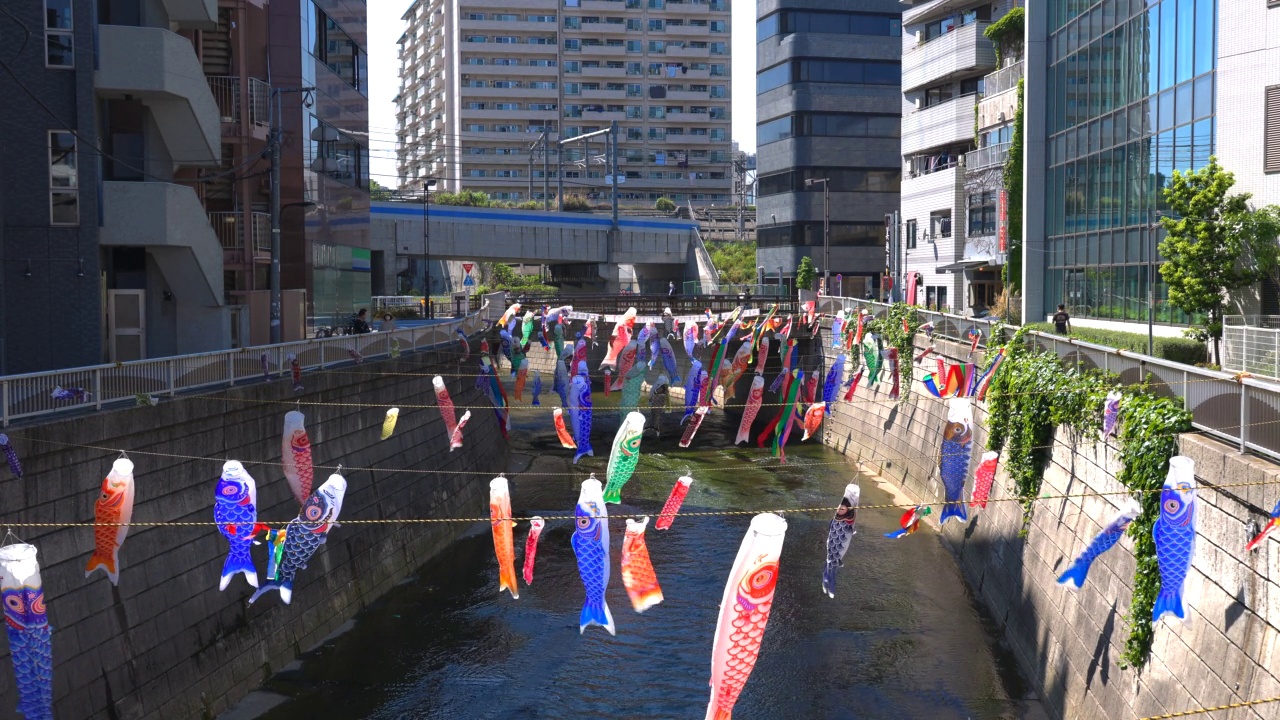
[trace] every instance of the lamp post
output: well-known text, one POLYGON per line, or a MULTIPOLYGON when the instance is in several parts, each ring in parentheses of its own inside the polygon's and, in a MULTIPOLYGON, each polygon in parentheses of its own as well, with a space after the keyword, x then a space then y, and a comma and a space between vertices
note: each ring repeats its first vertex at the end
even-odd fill
POLYGON ((805 187, 812 187, 817 184, 821 183, 823 187, 824 214, 823 223, 823 246, 824 250, 823 265, 823 289, 829 293, 829 271, 830 267, 829 252, 829 177, 825 178, 811 178, 805 180, 805 187))
POLYGON ((431 281, 429 223, 429 189, 435 186, 436 180, 432 178, 424 178, 422 190, 423 210, 423 244, 425 261, 424 262, 424 289, 425 307, 424 317, 431 319, 431 281))
POLYGON ((1160 211, 1152 209, 1149 213, 1150 221, 1148 227, 1149 231, 1148 242, 1144 244, 1146 258, 1148 291, 1147 295, 1148 303, 1148 335, 1147 352, 1148 356, 1154 356, 1154 304, 1155 298, 1154 285, 1155 265, 1154 258, 1156 251, 1155 245, 1157 230, 1160 226, 1160 219, 1164 214, 1160 211))

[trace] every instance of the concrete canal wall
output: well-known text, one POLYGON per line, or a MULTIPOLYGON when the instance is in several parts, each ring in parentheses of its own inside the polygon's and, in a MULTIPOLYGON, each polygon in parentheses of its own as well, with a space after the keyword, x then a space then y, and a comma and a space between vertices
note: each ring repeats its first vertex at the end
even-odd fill
MULTIPOLYGON (((1198 535, 1188 598, 1192 623, 1190 628, 1157 627, 1150 663, 1140 673, 1120 668, 1135 564, 1129 537, 1094 563, 1084 588, 1076 594, 1056 584, 1056 579, 1115 514, 1123 495, 1038 501, 1024 537, 1021 507, 1015 502, 997 502, 971 513, 968 523, 950 523, 941 532, 944 542, 953 550, 977 600, 985 606, 1047 710, 1056 717, 1119 720, 1280 695, 1280 539, 1270 539, 1252 555, 1242 553, 1253 522, 1262 523, 1280 491, 1280 466, 1236 453, 1232 448, 1194 434, 1181 437, 1181 452, 1195 459, 1199 486, 1198 535), (1265 481, 1277 484, 1217 489, 1209 486, 1265 481)), ((906 402, 889 402, 887 382, 873 389, 859 388, 855 404, 839 404, 828 418, 823 439, 829 446, 870 466, 918 501, 936 502, 944 497, 936 466, 948 404, 927 395, 918 381, 906 402)), ((1120 456, 1116 441, 1085 442, 1059 427, 1041 491, 1046 494, 1116 493, 1126 490, 1116 479, 1120 456)), ((975 438, 966 497, 986 441, 985 404, 974 402, 975 438)), ((1276 704, 1213 714, 1222 718, 1275 718, 1276 704)), ((953 359, 965 357, 969 348, 938 340, 935 351, 953 359)), ((994 499, 1012 495, 1002 466, 990 495, 994 499)))
MULTIPOLYGON (((212 522, 214 488, 224 458, 240 459, 258 483, 259 519, 281 522, 294 518, 298 509, 279 468, 280 453, 283 416, 295 403, 360 403, 360 407, 302 405, 316 465, 342 465, 349 484, 340 520, 487 516, 487 480, 506 467, 509 451, 491 411, 473 412, 463 449, 450 453, 430 381, 432 373, 473 372, 471 362, 460 366, 454 346, 438 354, 429 352, 304 374, 305 392, 295 395, 287 379, 197 396, 164 399, 159 405, 92 414, 8 431, 25 464, 25 480, 0 480, 3 516, 13 522, 91 522, 101 482, 118 453, 57 444, 66 443, 128 449, 136 468, 135 521, 212 522), (402 407, 394 437, 378 441, 386 406, 402 407)), ((65 718, 166 719, 212 717, 329 634, 468 529, 465 523, 377 524, 342 523, 298 577, 290 607, 271 592, 249 607, 251 589, 239 575, 224 593, 217 589, 227 544, 214 527, 133 527, 122 549, 119 587, 115 589, 100 571, 85 579, 84 568, 93 547, 92 528, 15 529, 24 541, 37 545, 53 634, 56 716, 65 718)), ((7 717, 17 701, 5 643, 0 661, 0 716, 7 717)), ((457 406, 484 404, 469 377, 447 381, 457 406)), ((265 580, 265 545, 253 549, 261 580, 265 580)), ((317 468, 317 486, 332 472, 317 468)))

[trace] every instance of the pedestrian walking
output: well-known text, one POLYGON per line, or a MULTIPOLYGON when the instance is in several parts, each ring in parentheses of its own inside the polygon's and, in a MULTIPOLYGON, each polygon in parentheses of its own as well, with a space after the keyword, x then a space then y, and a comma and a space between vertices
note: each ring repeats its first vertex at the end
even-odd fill
POLYGON ((1070 316, 1065 309, 1065 305, 1059 304, 1057 307, 1057 312, 1053 315, 1052 320, 1055 327, 1055 331, 1059 334, 1067 334, 1071 332, 1070 323, 1070 316))

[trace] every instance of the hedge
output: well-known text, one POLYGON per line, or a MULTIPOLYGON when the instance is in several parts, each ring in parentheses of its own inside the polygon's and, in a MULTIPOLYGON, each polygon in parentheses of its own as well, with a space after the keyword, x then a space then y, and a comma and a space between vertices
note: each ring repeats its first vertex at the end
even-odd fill
MULTIPOLYGON (((1073 326, 1070 337, 1083 341, 1129 351, 1146 354, 1148 337, 1145 333, 1140 333, 1085 327, 1073 326)), ((1156 336, 1154 340, 1153 351, 1155 357, 1175 362, 1191 365, 1208 362, 1207 348, 1204 344, 1187 338, 1175 338, 1156 336)), ((1028 329, 1055 334, 1051 323, 1046 322, 1028 323, 1028 329)))

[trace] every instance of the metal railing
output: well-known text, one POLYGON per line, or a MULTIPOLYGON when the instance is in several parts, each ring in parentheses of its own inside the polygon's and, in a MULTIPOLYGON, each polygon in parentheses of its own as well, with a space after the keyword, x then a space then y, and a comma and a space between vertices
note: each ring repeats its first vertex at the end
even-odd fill
POLYGON ((1005 165, 1011 143, 1001 143, 981 148, 966 153, 964 165, 967 170, 976 170, 998 165, 1005 165))
POLYGON ((1224 320, 1222 347, 1222 366, 1225 371, 1244 372, 1280 379, 1280 316, 1226 316, 1224 320))
POLYGON ((470 336, 484 328, 482 310, 455 320, 390 332, 342 336, 179 356, 0 377, 0 411, 4 427, 17 420, 79 412, 138 402, 138 396, 174 396, 181 392, 229 387, 259 380, 276 380, 291 374, 289 355, 295 355, 304 370, 320 369, 354 360, 353 352, 366 359, 389 356, 397 343, 399 353, 434 349, 456 342, 457 328, 470 336), (60 389, 73 399, 55 398, 55 389, 60 389))
MULTIPOLYGON (((1085 369, 1096 369, 1116 376, 1121 386, 1146 382, 1151 392, 1163 397, 1179 399, 1192 416, 1194 429, 1231 443, 1242 453, 1251 451, 1280 461, 1280 384, 1273 382, 1183 364, 1082 341, 1050 333, 1030 331, 1025 338, 1032 347, 1056 354, 1063 363, 1085 369)), ((974 328, 984 331, 980 347, 984 347, 997 318, 969 318, 951 314, 918 310, 921 320, 934 323, 934 336, 968 343, 967 331, 974 328)), ((882 303, 852 298, 820 297, 816 305, 821 312, 835 312, 841 309, 856 311, 863 307, 877 316, 884 316, 889 306, 882 303)), ((1016 331, 1017 326, 1005 326, 1005 333, 1016 331)))
POLYGON ((983 89, 984 97, 988 98, 1016 87, 1017 83, 1023 76, 1023 61, 1014 64, 988 74, 984 78, 983 89))
POLYGON ((224 249, 233 250, 250 250, 256 255, 270 255, 270 217, 269 213, 249 212, 249 232, 244 231, 243 222, 245 213, 238 211, 219 211, 208 213, 210 222, 224 249))
POLYGON ((706 287, 699 281, 684 281, 683 286, 683 295, 731 296, 744 298, 780 298, 786 295, 786 287, 775 284, 743 284, 719 283, 716 288, 706 287))
MULTIPOLYGON (((218 108, 221 121, 225 123, 237 123, 242 119, 241 96, 241 78, 234 76, 206 76, 209 86, 218 108)), ((249 120, 254 126, 265 127, 269 124, 270 97, 270 85, 259 78, 248 78, 247 88, 249 93, 248 102, 249 120)))

